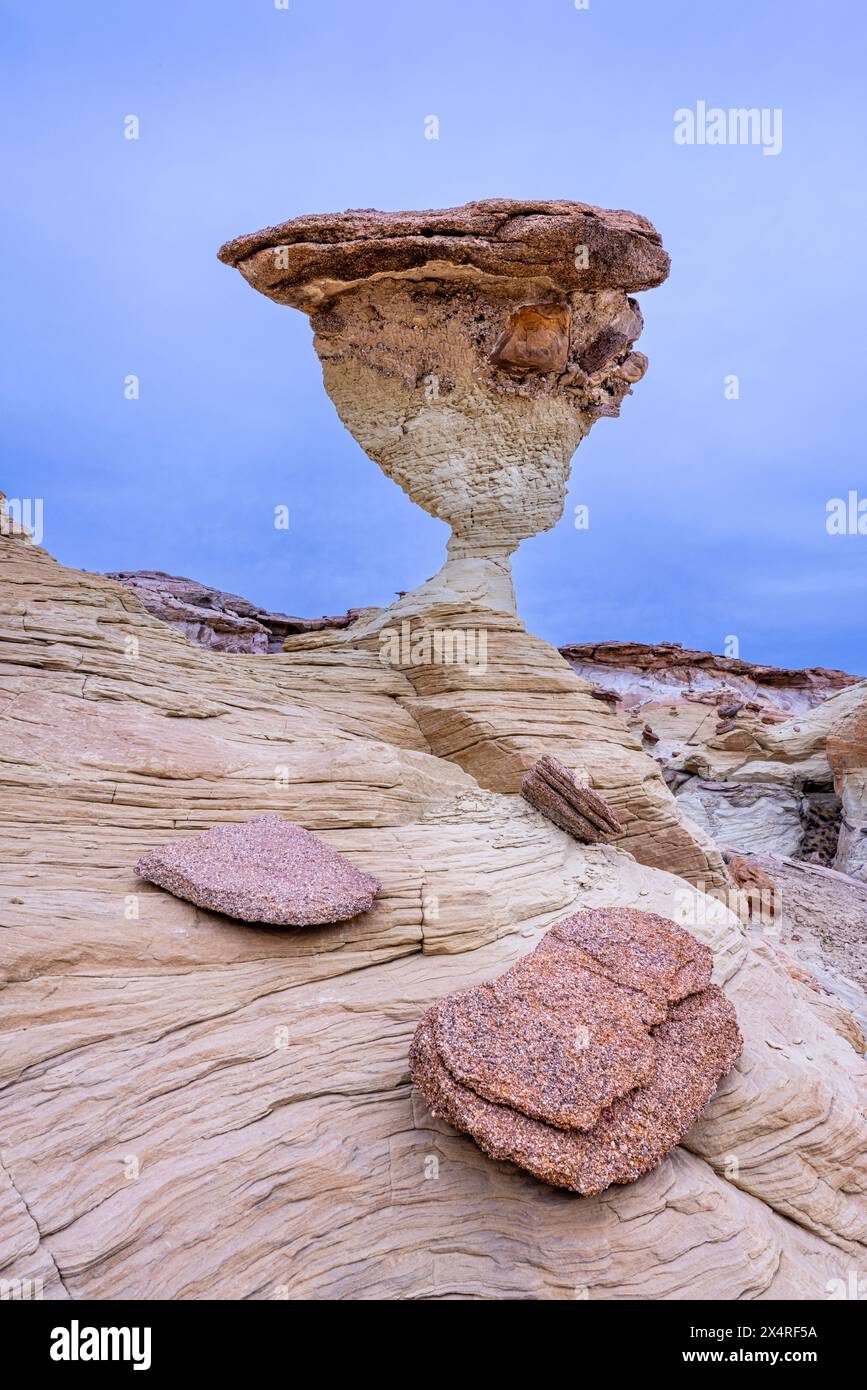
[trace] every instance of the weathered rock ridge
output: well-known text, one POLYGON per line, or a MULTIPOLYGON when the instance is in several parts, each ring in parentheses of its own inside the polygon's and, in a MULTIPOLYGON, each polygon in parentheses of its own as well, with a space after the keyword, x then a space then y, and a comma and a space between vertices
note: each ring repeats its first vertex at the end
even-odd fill
POLYGON ((786 669, 687 648, 676 642, 653 644, 619 641, 595 643, 572 643, 559 648, 575 672, 617 696, 624 709, 639 710, 657 705, 662 709, 674 704, 728 708, 734 705, 758 704, 763 712, 786 716, 810 709, 831 695, 864 678, 825 668, 786 669))
POLYGON ((676 644, 648 645, 612 642, 569 646, 560 649, 574 671, 614 700, 630 728, 661 766, 685 813, 722 846, 806 860, 867 880, 867 680, 824 668, 786 670, 685 649, 676 644))

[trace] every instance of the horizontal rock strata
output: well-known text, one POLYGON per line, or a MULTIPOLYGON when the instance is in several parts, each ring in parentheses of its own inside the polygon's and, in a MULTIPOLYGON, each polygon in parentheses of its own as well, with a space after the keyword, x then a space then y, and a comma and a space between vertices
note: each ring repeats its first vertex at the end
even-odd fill
MULTIPOLYGON (((433 753, 412 712, 417 693, 408 677, 362 645, 311 645, 267 659, 202 650, 147 613, 132 592, 103 577, 63 568, 34 546, 0 536, 0 972, 0 1121, 2 1125, 0 1278, 43 1278, 45 1298, 299 1299, 303 1298, 820 1299, 864 1259, 865 1128, 862 1061, 761 940, 746 940, 733 915, 669 872, 639 864, 619 847, 581 845, 533 812, 517 795, 486 789, 452 757, 433 753), (524 957, 551 924, 586 907, 637 906, 680 922, 711 949, 746 1042, 744 1054, 680 1146, 638 1182, 580 1202, 487 1155, 429 1110, 410 1083, 406 1061, 413 1034, 431 999, 484 984, 524 957), (384 885, 363 921, 289 932, 238 925, 139 881, 131 869, 143 847, 273 812, 310 828, 384 885)), ((504 687, 496 696, 501 735, 545 747, 565 713, 618 783, 621 820, 633 795, 621 728, 552 650, 523 634, 510 720, 504 687), (550 699, 544 736, 522 719, 550 699)), ((645 833, 673 863, 678 852, 660 804, 645 833)), ((496 731, 478 710, 479 767, 494 768, 496 731)), ((628 754, 658 778, 652 758, 628 754)))
POLYGON ((392 212, 364 209, 332 214, 310 214, 228 241, 218 253, 222 262, 239 268, 257 289, 302 310, 344 291, 355 282, 383 273, 400 274, 427 269, 431 262, 458 275, 465 266, 490 277, 548 281, 575 289, 646 289, 662 283, 668 274, 669 259, 650 221, 631 212, 603 210, 580 202, 489 199, 450 209, 392 212), (587 268, 581 268, 578 247, 587 248, 587 268))
POLYGON ((827 668, 786 669, 684 647, 679 643, 644 644, 636 642, 610 641, 598 643, 571 643, 559 649, 577 672, 618 696, 627 708, 644 709, 646 705, 690 702, 696 705, 722 705, 720 711, 743 708, 747 702, 757 702, 761 708, 788 714, 806 710, 863 678, 827 668))

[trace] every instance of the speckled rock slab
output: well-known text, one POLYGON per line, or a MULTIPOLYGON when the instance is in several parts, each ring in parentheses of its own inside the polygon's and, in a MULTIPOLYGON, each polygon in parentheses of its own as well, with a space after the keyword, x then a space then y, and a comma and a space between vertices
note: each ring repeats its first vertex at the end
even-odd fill
POLYGON ((623 827, 608 803, 592 789, 578 784, 573 773, 552 755, 543 755, 522 778, 521 791, 525 800, 554 823, 581 841, 587 843, 601 843, 622 832, 623 827))
POLYGON ((562 1128, 590 1129, 611 1102, 651 1079, 653 1053, 649 1027, 643 1023, 631 995, 597 974, 578 968, 572 975, 572 987, 565 999, 558 985, 505 976, 499 981, 448 998, 437 1008, 433 1022, 438 1053, 456 1080, 490 1100, 511 1106, 530 1116, 562 1128))
POLYGON ((248 922, 290 926, 313 926, 346 920, 369 910, 381 885, 375 877, 360 870, 316 835, 274 814, 238 825, 216 826, 202 835, 169 843, 144 854, 135 867, 139 876, 198 906, 248 922))
POLYGON ((651 1082, 610 1106, 593 1129, 567 1131, 543 1123, 505 1105, 494 1104, 456 1081, 442 1062, 434 1041, 435 1008, 427 1014, 414 1039, 411 1055, 412 1076, 432 1111, 473 1137, 490 1158, 514 1162, 545 1182, 586 1195, 596 1194, 613 1184, 628 1184, 655 1167, 695 1123, 718 1084, 740 1054, 742 1043, 733 1008, 718 988, 714 986, 677 1004, 654 1036, 654 1074, 651 1082))
POLYGON ((340 213, 308 214, 227 242, 219 251, 220 261, 240 268, 257 288, 283 302, 301 307, 373 274, 403 274, 431 265, 471 268, 488 276, 530 281, 541 278, 563 289, 581 292, 619 288, 635 292, 661 284, 668 274, 669 260, 657 231, 647 219, 628 211, 604 209, 570 200, 537 201, 487 199, 452 208, 401 212, 360 209, 340 213), (579 246, 587 249, 587 258, 575 258, 579 246))
POLYGON ((415 1035, 410 1058, 411 1075, 431 1110, 474 1138, 490 1157, 514 1162, 545 1181, 587 1195, 633 1180, 655 1167, 693 1125, 721 1079, 740 1055, 742 1041, 733 1007, 717 987, 710 985, 711 953, 684 930, 658 916, 627 908, 589 910, 557 923, 534 950, 497 981, 442 1000, 428 1011, 415 1035))

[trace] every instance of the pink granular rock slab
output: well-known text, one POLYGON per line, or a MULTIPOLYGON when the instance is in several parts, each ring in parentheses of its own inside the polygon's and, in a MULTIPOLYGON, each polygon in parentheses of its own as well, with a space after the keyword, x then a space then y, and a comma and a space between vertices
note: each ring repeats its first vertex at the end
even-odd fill
POLYGON ((529 1116, 566 1129, 590 1129, 598 1120, 601 1112, 616 1099, 652 1079, 653 1051, 649 1025, 644 1024, 633 994, 592 971, 569 970, 568 992, 558 988, 558 982, 535 975, 524 982, 508 973, 496 982, 451 996, 439 1004, 432 1019, 438 1055, 457 1081, 489 1100, 509 1105, 529 1116))
POLYGON ((202 835, 169 843, 146 853, 135 866, 138 875, 197 906, 248 922, 287 926, 311 926, 343 921, 369 910, 381 886, 379 880, 358 868, 314 834, 275 815, 238 825, 216 826, 202 835))
POLYGON ((410 1071, 430 1110, 470 1135, 492 1159, 512 1161, 547 1183, 587 1195, 596 1195, 612 1184, 628 1184, 657 1166, 695 1123, 720 1081, 740 1055, 742 1043, 733 1007, 718 988, 714 986, 678 1002, 653 1036, 654 1054, 653 1080, 609 1106, 593 1129, 565 1131, 542 1122, 508 1106, 495 1104, 457 1082, 443 1063, 435 1044, 436 1005, 425 1017, 416 1032, 410 1056, 410 1071))
POLYGON ((574 965, 596 970, 622 985, 674 1002, 707 987, 711 979, 713 960, 711 951, 683 928, 659 915, 633 908, 617 907, 585 909, 556 923, 536 949, 541 955, 552 948, 572 954, 574 965))

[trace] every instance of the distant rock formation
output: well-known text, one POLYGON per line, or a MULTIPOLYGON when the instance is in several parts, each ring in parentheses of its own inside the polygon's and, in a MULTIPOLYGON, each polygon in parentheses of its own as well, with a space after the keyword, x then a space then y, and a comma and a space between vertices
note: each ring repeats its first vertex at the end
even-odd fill
POLYGON ((554 823, 584 843, 600 843, 613 838, 623 830, 623 826, 606 801, 589 787, 579 783, 573 773, 554 757, 545 754, 524 775, 520 789, 525 800, 554 823))
POLYGON ((208 649, 229 652, 280 652, 287 635, 329 628, 344 628, 353 621, 353 610, 341 616, 306 619, 268 611, 239 596, 216 589, 191 579, 151 570, 110 572, 107 576, 134 591, 148 612, 178 630, 189 640, 208 649))
POLYGON ((834 866, 867 882, 867 686, 864 699, 847 712, 831 728, 827 738, 826 751, 834 778, 835 790, 841 806, 841 820, 838 846, 834 866))
POLYGON ((829 866, 867 880, 867 680, 840 671, 817 668, 794 670, 754 664, 668 643, 652 646, 622 641, 593 644, 571 644, 560 649, 576 674, 597 684, 602 693, 615 696, 632 730, 658 762, 687 816, 720 843, 751 853, 769 853, 829 866))
POLYGON ((216 825, 202 835, 164 844, 148 851, 136 864, 137 875, 198 906, 252 924, 305 927, 340 922, 369 911, 382 885, 376 877, 360 870, 318 836, 273 814, 230 826, 216 825))
POLYGON ((599 643, 572 643, 559 648, 576 673, 615 694, 625 709, 646 711, 646 707, 656 705, 662 708, 681 703, 714 707, 721 718, 729 718, 744 708, 757 707, 756 713, 769 712, 784 716, 808 710, 838 691, 864 678, 825 668, 786 669, 687 648, 676 642, 652 644, 612 640, 599 643))
MULTIPOLYGON (((867 883, 839 871, 777 855, 764 853, 734 856, 725 853, 735 880, 754 896, 753 922, 765 941, 775 945, 807 972, 811 989, 820 989, 828 1002, 835 1000, 853 1013, 863 1029, 867 1027, 867 955, 864 948, 867 937, 867 883)), ((858 1049, 864 1052, 863 1038, 858 1049)))

